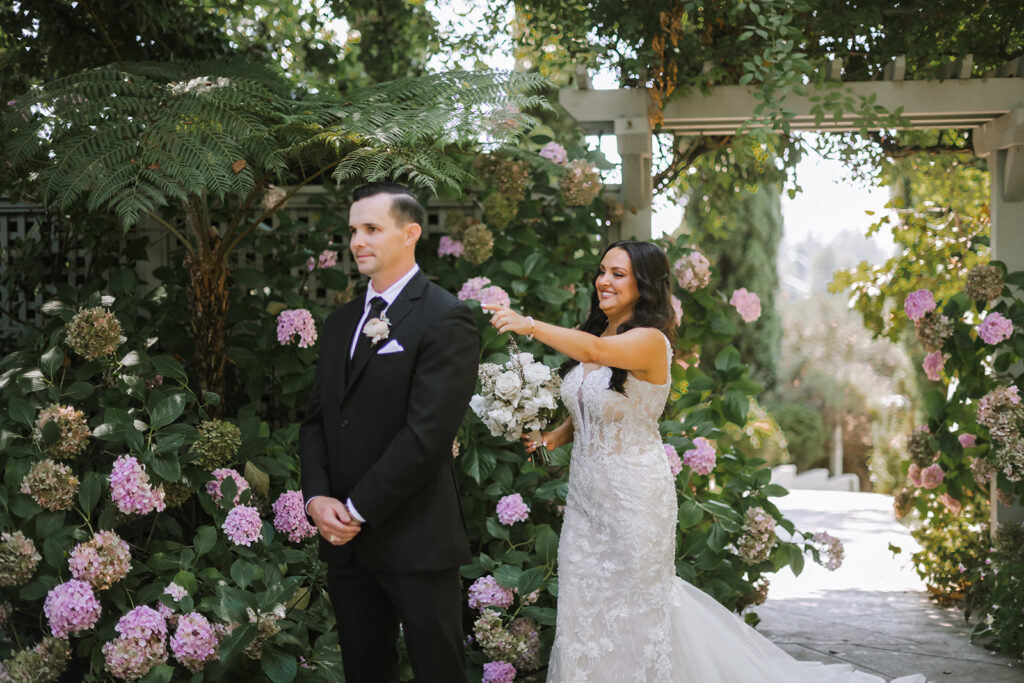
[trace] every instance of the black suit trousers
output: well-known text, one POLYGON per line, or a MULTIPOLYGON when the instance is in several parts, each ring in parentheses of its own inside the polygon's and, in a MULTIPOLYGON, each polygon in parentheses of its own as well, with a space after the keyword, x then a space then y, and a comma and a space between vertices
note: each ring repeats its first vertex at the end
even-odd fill
POLYGON ((458 683, 465 681, 464 662, 464 644, 461 620, 461 583, 458 567, 436 571, 405 573, 394 573, 369 570, 355 561, 344 564, 332 563, 328 565, 328 590, 336 617, 346 683, 399 683, 398 627, 401 623, 408 654, 418 683, 458 683))

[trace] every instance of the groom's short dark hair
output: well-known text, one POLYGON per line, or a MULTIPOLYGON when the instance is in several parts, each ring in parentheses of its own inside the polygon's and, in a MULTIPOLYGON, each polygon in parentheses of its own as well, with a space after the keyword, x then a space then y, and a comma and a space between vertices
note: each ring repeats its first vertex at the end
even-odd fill
POLYGON ((398 221, 406 223, 416 223, 423 227, 426 220, 425 210, 414 193, 406 186, 392 182, 373 182, 357 187, 353 192, 352 198, 353 202, 379 194, 387 194, 392 195, 391 213, 398 221))

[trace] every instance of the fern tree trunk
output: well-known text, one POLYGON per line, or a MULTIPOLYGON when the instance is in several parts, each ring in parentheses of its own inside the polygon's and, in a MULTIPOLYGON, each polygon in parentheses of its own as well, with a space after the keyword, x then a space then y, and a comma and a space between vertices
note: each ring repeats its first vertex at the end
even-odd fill
POLYGON ((202 201, 189 202, 186 213, 186 220, 190 233, 194 236, 197 249, 186 258, 185 265, 189 275, 188 298, 190 325, 194 346, 194 370, 200 391, 215 392, 222 401, 208 409, 212 417, 219 417, 223 403, 225 388, 225 370, 227 358, 225 331, 229 305, 229 292, 228 287, 230 271, 227 261, 227 255, 217 248, 220 238, 215 228, 209 225, 208 214, 202 201))

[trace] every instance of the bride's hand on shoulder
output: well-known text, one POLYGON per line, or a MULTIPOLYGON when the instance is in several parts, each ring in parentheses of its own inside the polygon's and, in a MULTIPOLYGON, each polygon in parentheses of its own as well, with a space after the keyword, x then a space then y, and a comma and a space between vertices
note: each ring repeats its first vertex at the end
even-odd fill
POLYGON ((490 324, 500 333, 510 332, 520 335, 529 335, 534 324, 530 317, 521 315, 508 307, 500 304, 484 304, 480 307, 492 313, 490 324))

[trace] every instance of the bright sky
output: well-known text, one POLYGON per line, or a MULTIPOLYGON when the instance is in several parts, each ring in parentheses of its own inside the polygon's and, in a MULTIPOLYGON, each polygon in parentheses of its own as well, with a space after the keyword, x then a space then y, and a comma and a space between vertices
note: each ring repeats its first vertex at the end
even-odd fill
MULTIPOLYGON (((829 243, 833 235, 850 229, 863 236, 868 226, 879 218, 888 199, 886 188, 866 187, 850 178, 850 174, 842 163, 822 158, 810 151, 797 166, 797 178, 803 190, 791 201, 785 192, 781 198, 786 237, 792 244, 814 234, 821 243, 829 243), (867 215, 865 211, 875 211, 875 216, 867 215)), ((454 30, 465 29, 469 24, 479 20, 480 3, 473 0, 429 0, 428 7, 444 23, 449 21, 454 30)), ((674 231, 681 223, 683 207, 665 198, 655 198, 652 221, 653 235, 657 236, 674 231)), ((593 147, 601 149, 610 162, 620 162, 614 136, 605 136, 600 140, 595 136, 588 139, 593 147)), ((609 72, 600 72, 592 75, 593 88, 608 89, 619 87, 615 75, 609 72)), ((510 55, 499 51, 485 59, 489 67, 510 70, 514 65, 510 55)), ((888 254, 894 244, 889 233, 872 237, 888 254)), ((606 173, 606 182, 620 182, 619 173, 606 173)))

